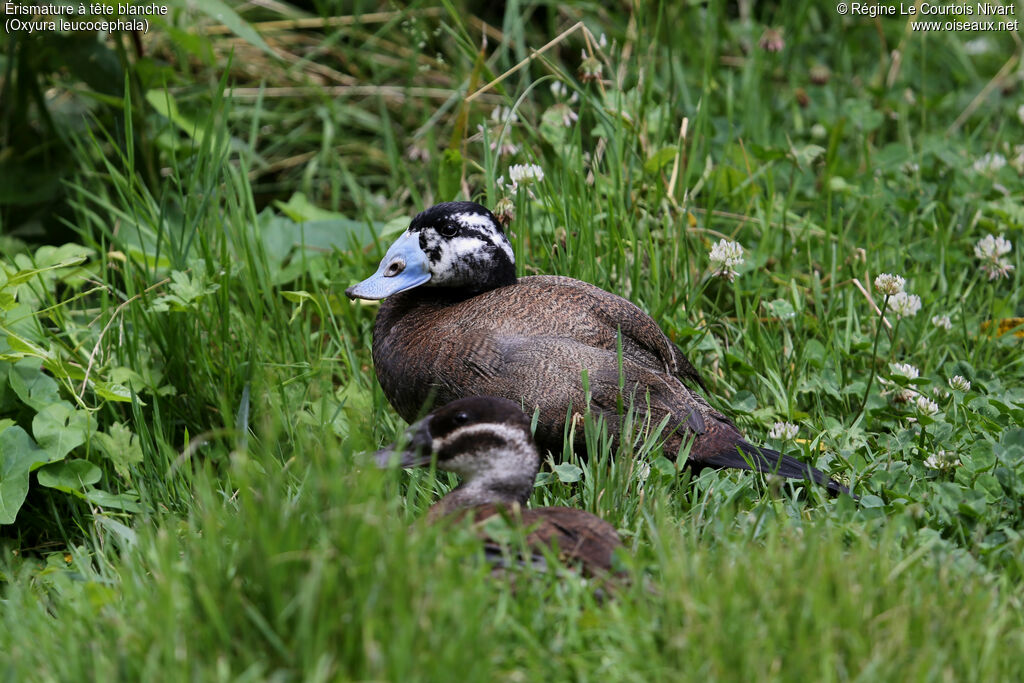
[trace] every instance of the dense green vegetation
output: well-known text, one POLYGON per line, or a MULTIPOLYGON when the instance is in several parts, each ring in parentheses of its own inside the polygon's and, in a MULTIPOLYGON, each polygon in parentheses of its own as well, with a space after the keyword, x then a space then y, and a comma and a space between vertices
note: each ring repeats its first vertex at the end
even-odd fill
POLYGON ((205 0, 154 18, 146 35, 3 34, 0 41, 0 572, 4 578, 0 662, 14 679, 446 680, 675 679, 1020 679, 1024 673, 1024 356, 1021 352, 1024 135, 1019 35, 913 31, 902 19, 847 17, 811 2, 615 6, 510 3, 505 14, 458 5, 237 5, 205 0), (375 304, 344 299, 344 288, 372 272, 387 245, 424 206, 451 198, 474 199, 514 217, 510 226, 519 272, 575 276, 627 297, 650 313, 702 371, 713 402, 758 442, 799 455, 852 486, 861 499, 830 499, 818 488, 736 472, 680 473, 640 424, 632 441, 613 446, 590 418, 584 426, 595 458, 553 453, 530 502, 584 507, 615 524, 630 551, 621 558, 631 578, 607 600, 569 571, 492 579, 472 533, 426 526, 422 514, 455 480, 433 472, 377 472, 365 456, 405 427, 380 394, 369 357, 375 304), (742 262, 726 262, 722 239, 742 246, 742 262), (537 165, 531 182, 514 165, 537 165))

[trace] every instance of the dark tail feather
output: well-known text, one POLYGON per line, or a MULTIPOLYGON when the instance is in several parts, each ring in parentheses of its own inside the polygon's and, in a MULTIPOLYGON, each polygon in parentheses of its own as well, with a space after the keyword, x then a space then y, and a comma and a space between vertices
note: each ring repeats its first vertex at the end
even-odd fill
POLYGON ((790 456, 771 449, 756 447, 742 440, 737 446, 702 459, 700 465, 721 468, 735 468, 776 474, 787 478, 813 481, 824 486, 831 494, 850 493, 847 487, 833 480, 823 472, 790 456))

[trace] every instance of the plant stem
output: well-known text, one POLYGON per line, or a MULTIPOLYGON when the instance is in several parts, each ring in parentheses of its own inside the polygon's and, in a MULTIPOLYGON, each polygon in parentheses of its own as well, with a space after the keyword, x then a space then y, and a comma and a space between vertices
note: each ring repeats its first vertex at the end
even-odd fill
POLYGON ((869 394, 876 372, 877 349, 883 327, 882 323, 890 296, 886 293, 881 308, 873 346, 872 355, 871 372, 860 407, 854 419, 854 421, 864 413, 869 394))

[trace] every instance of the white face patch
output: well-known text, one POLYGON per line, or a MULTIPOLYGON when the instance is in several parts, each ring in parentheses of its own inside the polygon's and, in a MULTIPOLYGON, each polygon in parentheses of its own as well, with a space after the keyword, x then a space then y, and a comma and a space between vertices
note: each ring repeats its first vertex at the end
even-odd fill
POLYGON ((457 440, 470 444, 463 452, 451 458, 438 462, 439 469, 453 472, 463 477, 466 486, 476 482, 485 486, 498 481, 520 480, 525 476, 534 476, 539 466, 539 455, 529 435, 520 428, 501 423, 477 423, 456 429, 442 438, 435 438, 432 443, 433 452, 439 452, 446 444, 457 440), (472 435, 480 435, 483 447, 473 448, 472 435), (494 445, 494 440, 501 441, 499 446, 494 445))
POLYGON ((509 242, 502 236, 496 233, 489 234, 492 243, 502 250, 504 251, 510 262, 515 263, 515 260, 513 250, 509 242))
POLYGON ((452 217, 461 225, 468 228, 477 228, 485 231, 491 243, 500 249, 505 252, 506 256, 514 263, 514 256, 512 248, 508 241, 501 233, 497 227, 491 219, 485 215, 472 213, 459 213, 452 217))
POLYGON ((479 237, 463 237, 445 238, 435 233, 427 233, 426 239, 428 252, 435 247, 439 247, 439 260, 431 263, 432 282, 441 285, 453 285, 467 283, 473 279, 473 270, 482 266, 481 258, 485 253, 483 247, 484 243, 479 237))
POLYGON ((488 217, 481 214, 464 212, 455 214, 451 217, 463 227, 470 228, 476 228, 494 230, 493 221, 488 217))

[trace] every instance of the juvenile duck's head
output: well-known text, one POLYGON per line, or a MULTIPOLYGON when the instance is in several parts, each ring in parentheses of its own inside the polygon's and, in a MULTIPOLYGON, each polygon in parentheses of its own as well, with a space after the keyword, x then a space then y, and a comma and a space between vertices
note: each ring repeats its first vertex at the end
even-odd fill
POLYGON ((472 293, 484 291, 516 282, 513 250, 496 218, 488 209, 474 202, 448 202, 433 206, 417 215, 408 228, 389 248, 375 273, 369 278, 347 289, 346 293, 350 298, 379 299, 420 286, 448 288, 472 293))
POLYGON ((409 427, 406 433, 405 450, 399 451, 392 445, 377 452, 377 463, 383 467, 396 463, 406 467, 426 466, 436 459, 438 469, 456 473, 463 478, 463 483, 445 498, 449 509, 487 503, 525 503, 531 493, 540 462, 539 455, 530 432, 530 420, 515 402, 495 397, 481 396, 453 401, 409 427))

